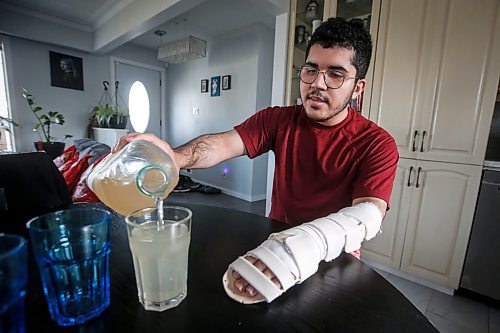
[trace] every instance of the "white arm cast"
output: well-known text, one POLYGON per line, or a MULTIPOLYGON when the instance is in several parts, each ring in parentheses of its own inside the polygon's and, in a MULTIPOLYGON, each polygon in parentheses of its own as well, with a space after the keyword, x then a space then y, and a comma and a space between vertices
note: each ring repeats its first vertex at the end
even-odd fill
POLYGON ((363 240, 373 238, 380 229, 382 218, 381 212, 377 206, 370 202, 362 202, 325 217, 270 235, 268 239, 255 249, 246 254, 260 260, 276 277, 280 282, 281 288, 277 287, 265 274, 243 257, 240 257, 230 264, 223 277, 223 284, 227 294, 236 301, 247 304, 265 301, 270 302, 294 285, 303 282, 317 271, 319 263, 323 260, 330 261, 339 256, 342 251, 351 252, 359 249, 363 240), (261 294, 253 297, 243 294, 235 288, 235 278, 229 270, 235 271, 261 294))
MULTIPOLYGON (((268 240, 261 245, 273 252, 289 267, 289 271, 296 277, 296 282, 301 283, 317 271, 320 260, 331 261, 340 255, 342 250, 348 253, 359 249, 363 240, 368 240, 374 237, 380 230, 382 219, 380 211, 374 203, 364 202, 354 206, 345 208, 340 211, 304 224, 270 235, 268 240)), ((273 272, 279 278, 279 272, 273 272)))

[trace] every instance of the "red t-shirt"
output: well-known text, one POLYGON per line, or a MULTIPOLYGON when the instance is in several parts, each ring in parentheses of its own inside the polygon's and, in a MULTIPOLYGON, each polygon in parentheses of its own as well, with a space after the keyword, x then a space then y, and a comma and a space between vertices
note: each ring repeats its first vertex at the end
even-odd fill
POLYGON ((377 197, 389 203, 399 155, 395 141, 387 132, 355 111, 350 109, 347 117, 340 123, 333 126, 323 126, 307 118, 303 105, 289 107, 270 107, 260 111, 235 128, 244 142, 249 157, 253 158, 271 150, 275 153, 275 166, 270 217, 271 219, 295 225, 328 215, 352 204, 352 199, 368 196, 377 197))

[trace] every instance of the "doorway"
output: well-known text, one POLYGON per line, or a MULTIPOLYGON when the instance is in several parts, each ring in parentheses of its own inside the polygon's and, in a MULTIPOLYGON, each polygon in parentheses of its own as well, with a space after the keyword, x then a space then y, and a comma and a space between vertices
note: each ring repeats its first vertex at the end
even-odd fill
POLYGON ((165 81, 165 69, 147 64, 111 57, 111 76, 112 82, 118 82, 118 95, 116 98, 116 102, 122 110, 128 110, 129 114, 129 120, 127 126, 128 132, 145 132, 152 133, 163 139, 165 138, 164 127, 163 125, 165 105, 165 92, 161 84, 165 81))

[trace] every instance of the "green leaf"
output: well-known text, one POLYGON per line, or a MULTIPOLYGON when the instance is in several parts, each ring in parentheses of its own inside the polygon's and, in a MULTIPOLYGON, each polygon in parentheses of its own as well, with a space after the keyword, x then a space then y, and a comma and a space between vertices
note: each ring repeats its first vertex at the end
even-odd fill
POLYGON ((43 110, 41 109, 43 108, 38 106, 34 108, 33 111, 33 112, 37 112, 43 110))

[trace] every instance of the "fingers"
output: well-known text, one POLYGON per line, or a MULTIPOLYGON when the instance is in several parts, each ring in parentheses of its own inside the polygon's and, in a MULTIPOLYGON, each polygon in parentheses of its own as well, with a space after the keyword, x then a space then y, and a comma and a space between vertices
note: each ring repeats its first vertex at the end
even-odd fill
POLYGON ((151 133, 138 133, 134 132, 121 137, 113 148, 112 153, 116 152, 123 148, 124 146, 133 141, 138 140, 143 140, 148 141, 154 144, 163 150, 172 158, 178 172, 180 169, 180 163, 177 157, 169 144, 161 139, 155 135, 151 133))
MULTIPOLYGON (((251 297, 253 297, 259 294, 258 291, 243 278, 241 276, 238 272, 232 270, 232 274, 235 279, 234 283, 234 287, 241 292, 251 297)), ((280 282, 268 267, 261 261, 255 258, 250 256, 246 256, 245 259, 251 263, 258 269, 268 278, 279 288, 281 289, 282 287, 280 282)))
POLYGON ((124 147, 127 144, 132 141, 133 141, 133 139, 141 133, 139 133, 133 132, 135 133, 130 133, 126 135, 119 138, 115 145, 112 149, 112 153, 114 153, 118 151, 124 147))

